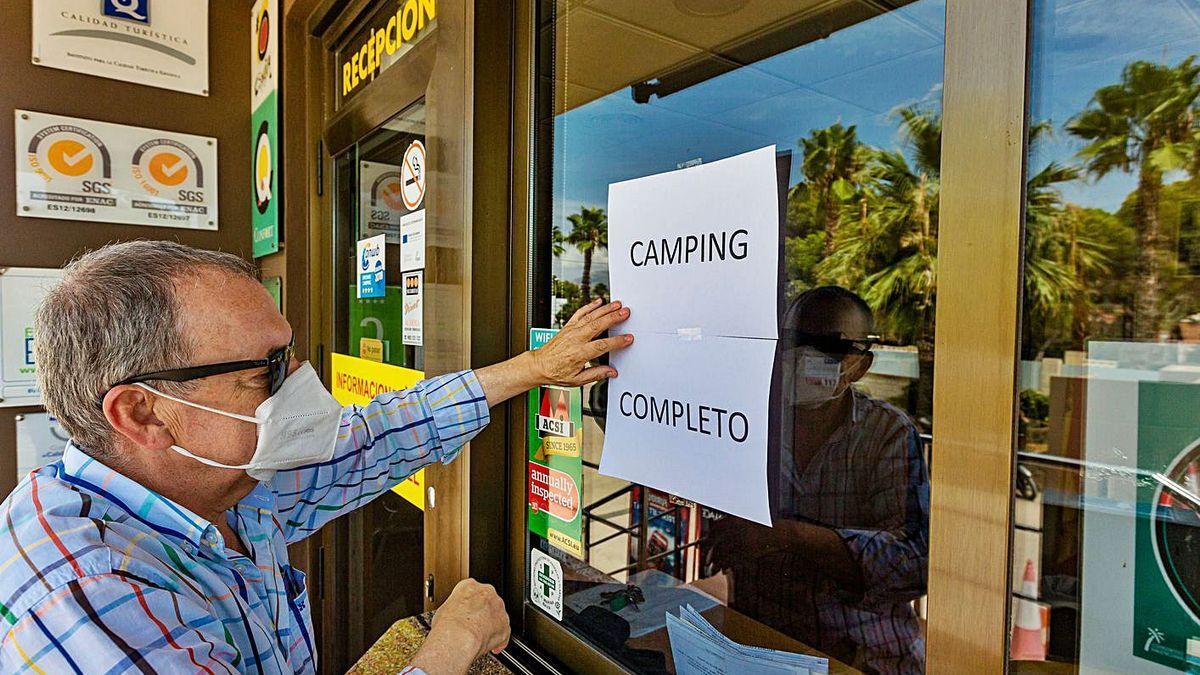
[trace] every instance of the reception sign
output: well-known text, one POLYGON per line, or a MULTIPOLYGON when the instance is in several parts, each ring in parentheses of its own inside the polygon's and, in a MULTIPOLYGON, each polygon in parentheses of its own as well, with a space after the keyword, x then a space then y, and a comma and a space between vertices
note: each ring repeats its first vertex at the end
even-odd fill
POLYGON ((35 112, 15 110, 17 216, 105 222, 210 230, 217 230, 217 141, 212 138, 35 112))

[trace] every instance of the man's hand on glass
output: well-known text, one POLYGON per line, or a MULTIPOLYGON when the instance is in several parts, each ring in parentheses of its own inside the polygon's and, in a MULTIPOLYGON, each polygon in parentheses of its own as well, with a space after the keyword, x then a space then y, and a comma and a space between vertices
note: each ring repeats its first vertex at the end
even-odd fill
POLYGON ((628 318, 630 311, 619 302, 603 304, 600 298, 578 309, 564 327, 547 344, 536 350, 527 352, 501 363, 476 370, 476 374, 485 393, 489 406, 494 406, 535 387, 543 385, 578 386, 598 382, 617 375, 616 370, 610 366, 593 364, 595 360, 606 354, 629 346, 633 341, 633 335, 625 334, 596 339, 602 334, 628 318))

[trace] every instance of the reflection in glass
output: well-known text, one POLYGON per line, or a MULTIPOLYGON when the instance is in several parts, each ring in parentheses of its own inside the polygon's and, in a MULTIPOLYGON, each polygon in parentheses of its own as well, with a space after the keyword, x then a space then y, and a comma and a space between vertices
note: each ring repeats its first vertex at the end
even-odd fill
POLYGON ((923 447, 915 425, 901 410, 852 388, 871 368, 874 319, 870 306, 854 293, 838 287, 822 287, 807 291, 792 302, 784 316, 781 350, 783 419, 778 454, 778 510, 771 528, 728 516, 712 529, 711 565, 728 575, 728 605, 836 658, 874 672, 921 672, 924 658, 920 626, 913 603, 925 593, 928 565, 929 487, 923 447))
POLYGON ((1194 61, 1200 46, 1200 5, 1192 0, 1121 3, 1039 0, 1034 3, 1032 62, 1019 390, 1018 478, 1015 491, 1011 656, 1014 672, 1031 671, 1040 660, 1078 665, 1080 672, 1192 672, 1200 663, 1200 571, 1196 548, 1200 483, 1195 448, 1200 436, 1200 298, 1197 294, 1197 184, 1200 90, 1200 67, 1194 61))
POLYGON ((637 673, 675 672, 663 615, 689 603, 735 642, 831 656, 831 672, 913 673, 923 671, 922 613, 928 563, 928 431, 931 427, 945 2, 922 0, 885 12, 875 3, 848 1, 798 7, 790 3, 735 3, 717 19, 687 10, 698 2, 641 4, 635 13, 619 2, 557 2, 550 19, 553 44, 542 72, 553 75, 553 94, 541 125, 549 137, 539 165, 547 170, 539 189, 549 194, 536 218, 552 254, 548 325, 560 326, 589 298, 609 296, 606 205, 608 184, 716 160, 770 145, 792 154, 781 237, 781 336, 772 401, 778 426, 768 449, 774 528, 755 526, 688 499, 597 474, 603 440, 604 386, 583 391, 583 555, 580 561, 532 533, 529 544, 559 558, 565 571, 564 624, 637 673))

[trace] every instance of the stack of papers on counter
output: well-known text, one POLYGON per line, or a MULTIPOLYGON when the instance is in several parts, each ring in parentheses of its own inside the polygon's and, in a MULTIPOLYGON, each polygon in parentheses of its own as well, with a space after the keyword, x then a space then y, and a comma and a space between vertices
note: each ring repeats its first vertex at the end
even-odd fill
POLYGON ((722 634, 691 606, 680 607, 679 617, 667 613, 666 621, 677 675, 798 675, 828 673, 828 659, 758 647, 742 645, 731 640, 722 634))

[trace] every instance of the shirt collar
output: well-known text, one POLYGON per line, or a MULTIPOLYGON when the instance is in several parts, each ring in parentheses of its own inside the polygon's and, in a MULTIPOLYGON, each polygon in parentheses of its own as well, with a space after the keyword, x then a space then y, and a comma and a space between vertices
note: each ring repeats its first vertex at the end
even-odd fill
POLYGON ((65 480, 75 486, 97 495, 126 512, 133 518, 161 534, 183 540, 199 548, 207 532, 211 529, 210 539, 219 535, 214 525, 181 505, 145 487, 84 453, 72 441, 66 445, 62 459, 65 480))

